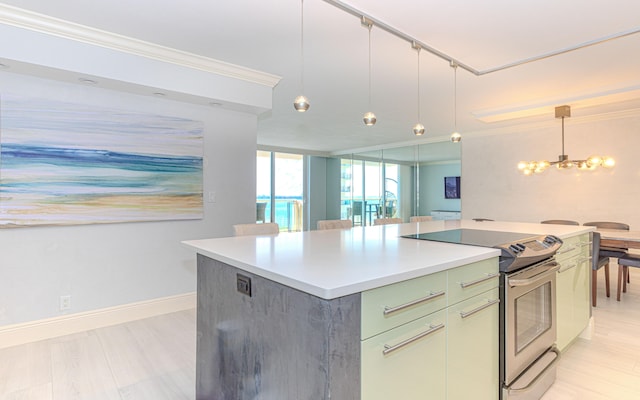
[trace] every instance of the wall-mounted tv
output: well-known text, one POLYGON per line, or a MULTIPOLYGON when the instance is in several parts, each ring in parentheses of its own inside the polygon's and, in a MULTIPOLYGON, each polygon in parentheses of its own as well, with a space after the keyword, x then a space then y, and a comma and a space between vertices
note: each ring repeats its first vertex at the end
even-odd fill
POLYGON ((444 177, 444 191, 446 199, 460 199, 460 176, 456 176, 454 177, 444 177))

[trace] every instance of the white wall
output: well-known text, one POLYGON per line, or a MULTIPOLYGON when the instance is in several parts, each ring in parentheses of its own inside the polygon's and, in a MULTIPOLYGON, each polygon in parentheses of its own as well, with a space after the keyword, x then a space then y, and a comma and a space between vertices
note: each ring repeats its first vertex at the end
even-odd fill
POLYGON ((640 230, 640 213, 637 208, 640 203, 640 116, 628 116, 620 115, 615 119, 590 121, 571 118, 565 121, 565 151, 572 159, 585 158, 593 154, 610 155, 616 159, 617 164, 614 169, 581 172, 576 169, 569 171, 548 170, 541 175, 524 176, 515 168, 519 160, 556 160, 561 151, 561 121, 551 127, 503 135, 479 137, 465 137, 462 142, 462 218, 472 218, 479 215, 499 220, 537 222, 547 219, 571 219, 581 223, 600 220, 630 223, 632 230, 640 230))
POLYGON ((204 220, 55 227, 34 227, 14 229, 0 229, 0 326, 60 316, 58 301, 60 295, 72 295, 72 313, 86 311, 195 291, 195 253, 179 244, 182 240, 231 235, 233 223, 252 222, 255 218, 255 168, 257 119, 255 115, 177 102, 165 99, 140 96, 79 85, 62 83, 2 72, 0 76, 0 95, 8 91, 33 96, 46 96, 58 99, 190 118, 205 122, 204 192, 216 191, 216 203, 205 202, 204 220))

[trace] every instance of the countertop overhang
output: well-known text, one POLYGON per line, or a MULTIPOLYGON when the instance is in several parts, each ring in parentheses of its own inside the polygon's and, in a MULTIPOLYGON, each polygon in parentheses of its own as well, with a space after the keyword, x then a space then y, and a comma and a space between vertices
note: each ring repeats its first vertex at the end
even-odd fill
POLYGON ((408 239, 400 236, 411 234, 463 228, 538 234, 552 234, 561 238, 573 236, 592 231, 594 227, 489 221, 478 222, 471 220, 450 220, 363 227, 355 227, 351 229, 298 232, 259 236, 244 236, 183 241, 183 243, 205 256, 324 299, 331 299, 434 273, 498 256, 501 251, 490 248, 408 239))

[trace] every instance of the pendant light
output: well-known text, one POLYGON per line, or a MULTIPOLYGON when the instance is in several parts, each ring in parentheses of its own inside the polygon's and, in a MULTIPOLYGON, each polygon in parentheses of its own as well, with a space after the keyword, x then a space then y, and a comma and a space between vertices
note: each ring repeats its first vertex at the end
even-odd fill
POLYGON ((565 154, 564 137, 564 119, 571 116, 570 106, 564 105, 555 108, 555 118, 562 118, 562 154, 558 156, 558 161, 546 161, 548 160, 526 162, 522 161, 518 163, 518 168, 524 175, 531 175, 535 173, 542 173, 549 167, 554 165, 559 169, 569 169, 576 165, 578 169, 585 170, 593 170, 600 166, 607 168, 612 168, 615 164, 615 160, 610 157, 604 157, 593 155, 586 159, 578 160, 570 160, 568 155, 565 154))
MULTIPOLYGON (((301 23, 300 46, 300 84, 302 93, 304 93, 304 54, 303 50, 304 38, 304 0, 301 0, 301 23)), ((310 106, 308 99, 302 94, 295 98, 293 104, 295 109, 299 112, 304 112, 308 110, 310 106)))
POLYGON ((452 60, 450 64, 454 71, 454 130, 450 137, 450 140, 455 143, 461 142, 461 134, 457 130, 457 69, 458 65, 452 60))
MULTIPOLYGON (((372 21, 363 16, 360 23, 368 29, 368 80, 368 108, 371 109, 371 30, 373 25, 372 21)), ((363 120, 366 126, 373 126, 378 121, 374 113, 370 111, 364 113, 363 120)))
POLYGON ((420 97, 420 56, 421 46, 414 41, 412 44, 413 49, 417 50, 417 72, 418 82, 417 86, 418 112, 418 121, 413 127, 413 133, 417 136, 421 136, 425 133, 425 129, 424 125, 420 122, 421 118, 420 117, 421 104, 420 97))

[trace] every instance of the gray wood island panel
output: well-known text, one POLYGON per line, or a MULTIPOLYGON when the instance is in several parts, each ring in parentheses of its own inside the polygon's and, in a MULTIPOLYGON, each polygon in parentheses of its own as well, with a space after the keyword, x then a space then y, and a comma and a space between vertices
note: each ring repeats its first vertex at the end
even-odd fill
POLYGON ((243 400, 294 399, 299 400, 360 399, 360 293, 329 300, 324 300, 198 254, 197 357, 196 399, 243 400), (238 291, 237 284, 238 274, 251 279, 251 297, 238 291))

